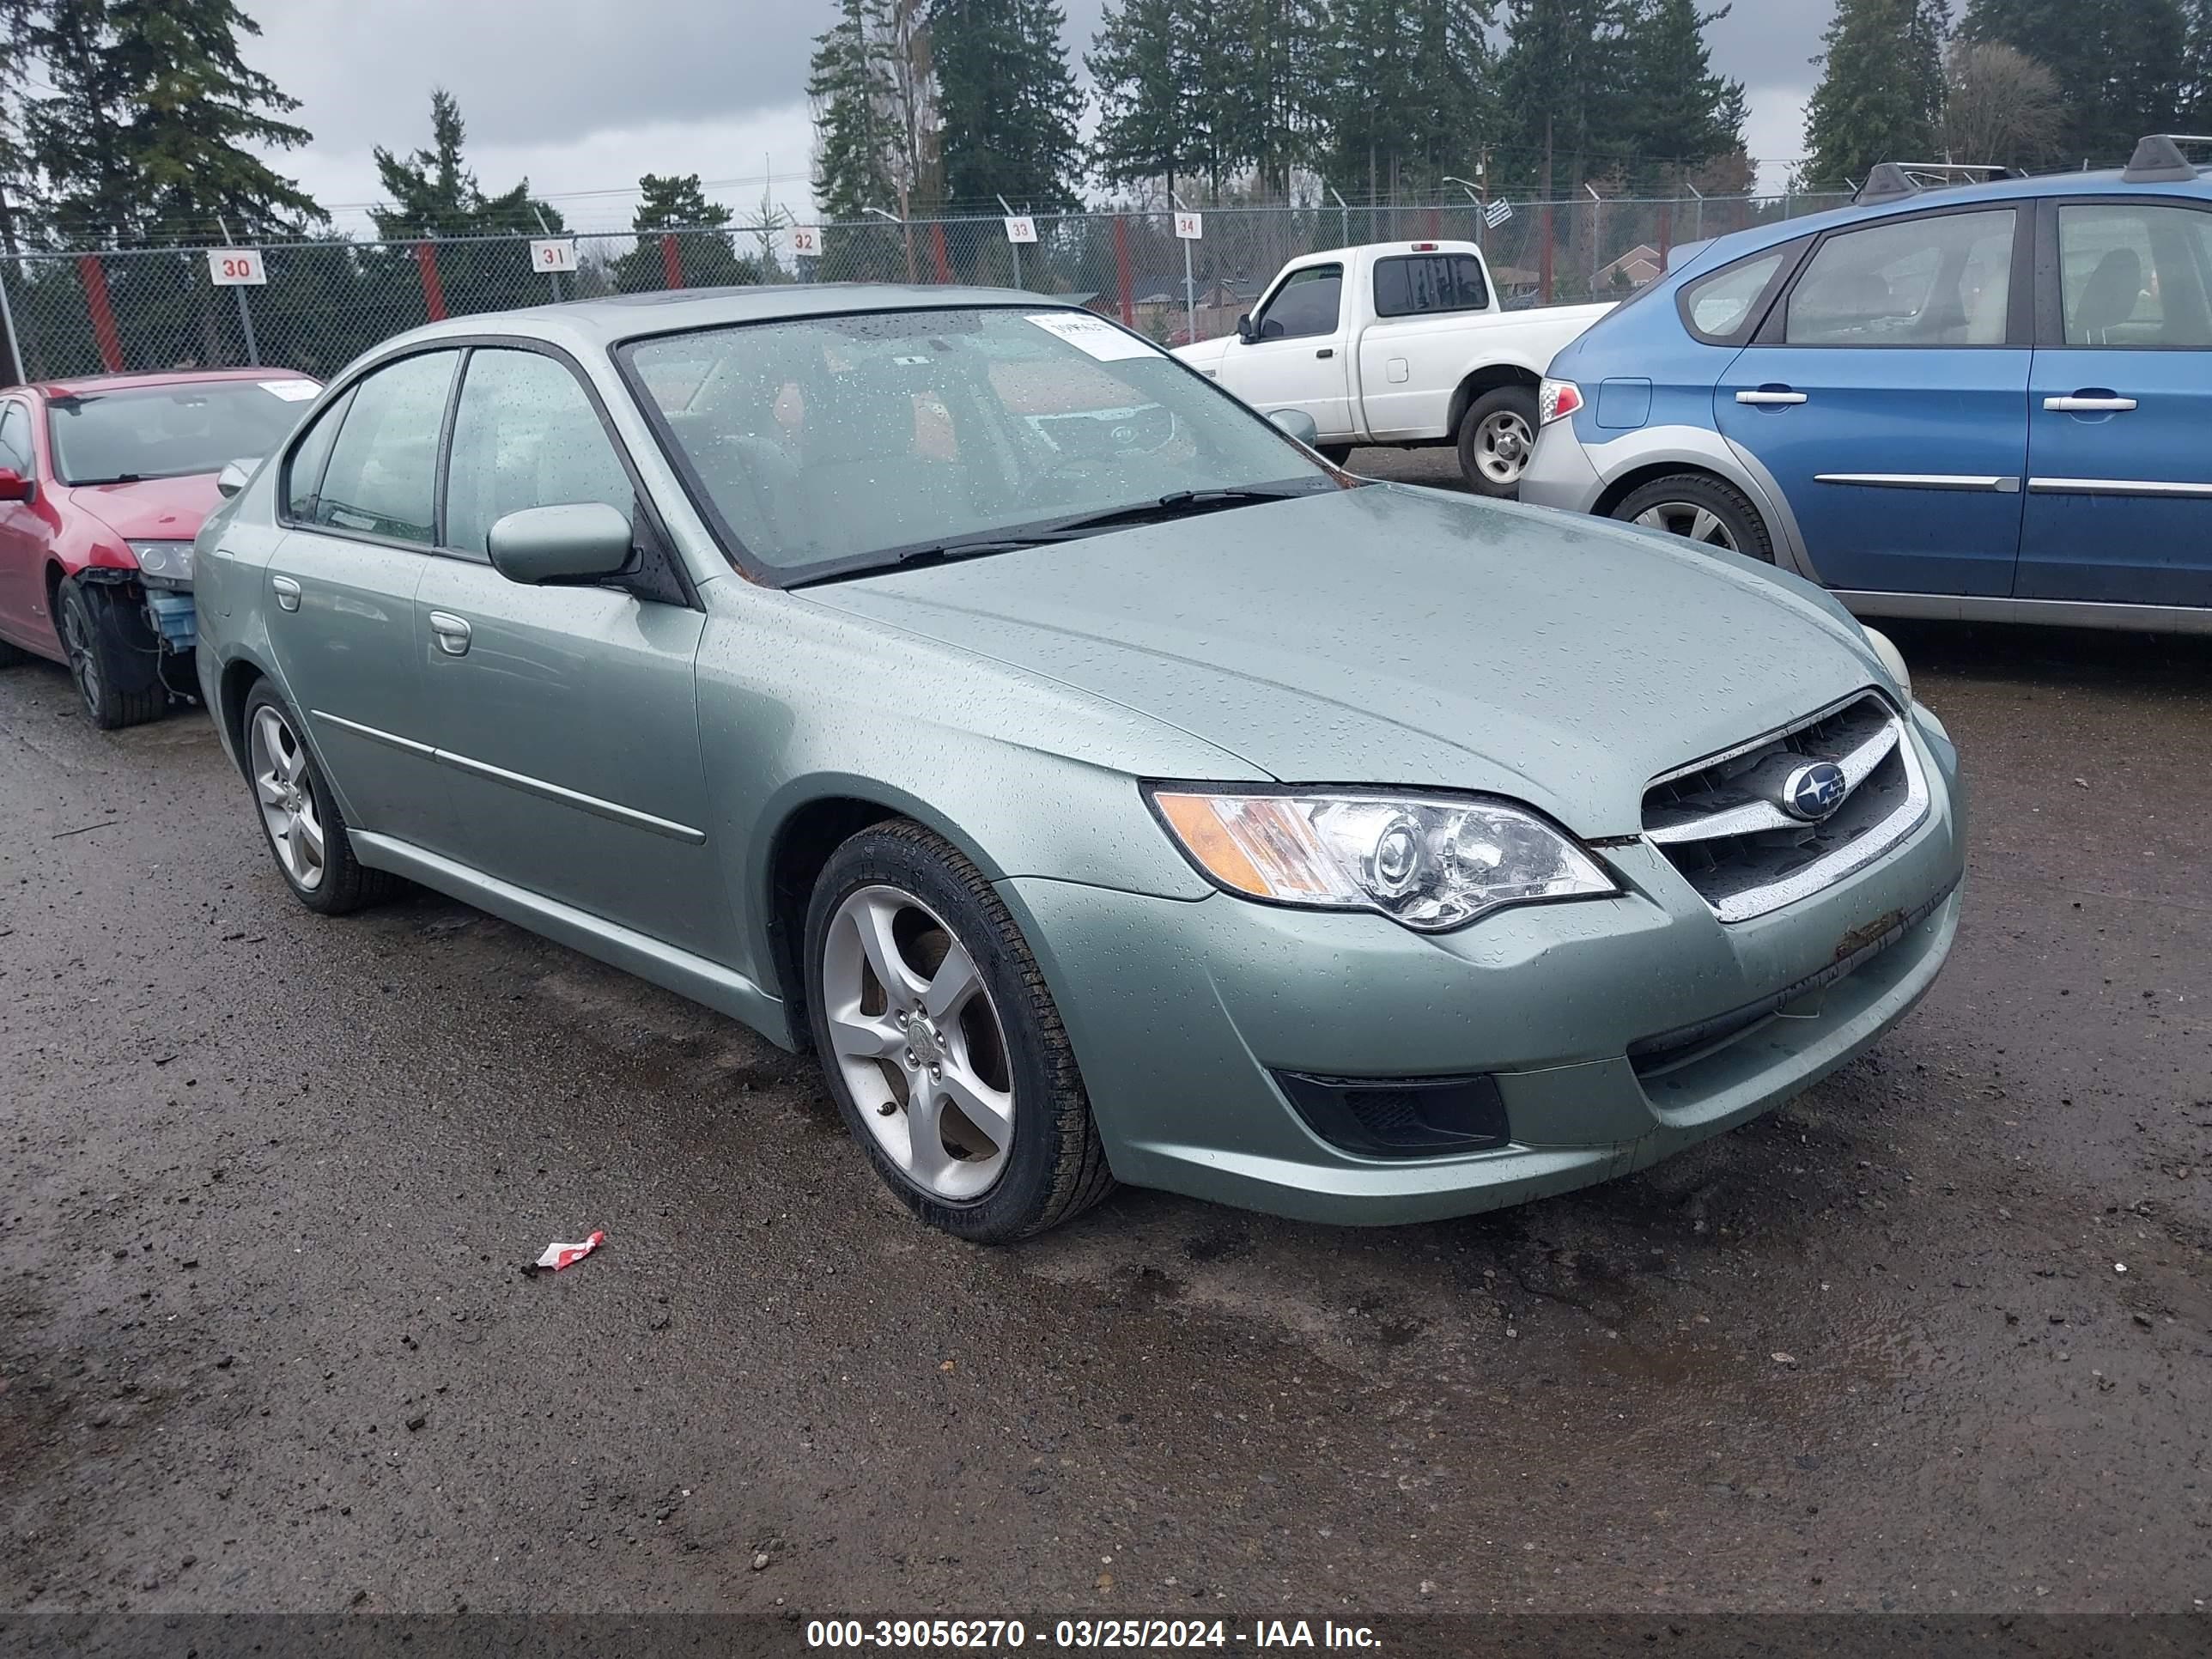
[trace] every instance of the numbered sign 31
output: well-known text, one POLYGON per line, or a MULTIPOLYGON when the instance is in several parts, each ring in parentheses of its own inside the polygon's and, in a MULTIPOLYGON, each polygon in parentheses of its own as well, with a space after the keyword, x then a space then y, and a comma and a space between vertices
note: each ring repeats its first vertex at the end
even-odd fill
POLYGON ((1034 218, 1027 216, 1005 217, 1004 223, 1006 237, 1011 244, 1036 244, 1038 239, 1034 218))
POLYGON ((206 255, 212 283, 218 286, 265 285, 267 280, 261 252, 258 249, 239 248, 210 249, 206 255))
POLYGON ((1196 212, 1178 212, 1175 215, 1174 228, 1176 237, 1184 240, 1201 240, 1203 236, 1202 214, 1196 212))
POLYGON ((792 249, 794 258, 817 258, 821 252, 821 234, 818 227, 794 226, 790 232, 792 249))
POLYGON ((550 238, 532 239, 529 245, 532 268, 541 272, 566 272, 576 270, 575 244, 572 238, 550 238))

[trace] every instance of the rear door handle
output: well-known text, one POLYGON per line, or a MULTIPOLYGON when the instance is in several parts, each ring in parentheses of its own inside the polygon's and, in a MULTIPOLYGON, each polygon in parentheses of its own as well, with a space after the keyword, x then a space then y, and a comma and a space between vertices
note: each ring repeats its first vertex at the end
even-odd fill
POLYGON ((2138 407, 2136 398, 2118 396, 2077 394, 2069 396, 2054 396, 2045 398, 2043 407, 2046 411, 2075 413, 2097 412, 2126 412, 2134 410, 2138 407))
POLYGON ((1808 403, 1808 394, 1792 391, 1760 389, 1739 391, 1735 394, 1735 400, 1741 404, 1757 406, 1794 406, 1808 403))
POLYGON ((445 654, 456 657, 465 655, 469 651, 471 637, 471 624, 462 617, 443 611, 434 611, 429 613, 428 623, 440 650, 445 654))
POLYGON ((302 590, 299 581, 288 576, 276 575, 271 578, 271 586, 280 609, 288 612, 297 612, 301 607, 302 590))

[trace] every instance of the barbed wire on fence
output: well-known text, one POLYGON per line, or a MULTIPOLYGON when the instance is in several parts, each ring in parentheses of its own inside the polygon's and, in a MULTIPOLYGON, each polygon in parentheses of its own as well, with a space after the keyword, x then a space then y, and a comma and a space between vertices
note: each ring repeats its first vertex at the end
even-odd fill
POLYGON ((533 237, 520 234, 383 241, 327 239, 261 246, 259 283, 217 288, 206 247, 28 252, 0 258, 0 311, 25 380, 184 368, 268 365, 325 377, 390 335, 441 318, 628 292, 752 284, 859 281, 1015 287, 1092 307, 1167 343, 1227 332, 1286 260, 1331 247, 1395 240, 1471 240, 1483 246, 1502 301, 1510 306, 1623 297, 1661 273, 1676 246, 1842 204, 1842 196, 1779 195, 1516 201, 1508 217, 1482 203, 1208 208, 1200 240, 1185 244, 1166 210, 1035 215, 1035 243, 1012 243, 1000 216, 577 234, 555 239, 573 245, 573 268, 548 271, 532 260, 533 237))

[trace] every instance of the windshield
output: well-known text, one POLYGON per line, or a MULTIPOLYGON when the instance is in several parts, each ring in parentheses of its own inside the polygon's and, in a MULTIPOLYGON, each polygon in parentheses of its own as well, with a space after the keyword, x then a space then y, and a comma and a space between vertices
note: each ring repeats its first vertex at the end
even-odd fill
POLYGON ((743 557, 786 581, 888 562, 901 551, 983 539, 1188 495, 1249 489, 1332 489, 1334 478, 1282 434, 1150 344, 1085 312, 1038 308, 870 313, 725 327, 640 342, 626 352, 634 381, 743 557))
POLYGON ((258 458, 269 453, 289 434, 297 416, 319 390, 314 382, 295 377, 272 377, 266 380, 211 381, 119 389, 57 398, 48 404, 55 475, 66 483, 78 485, 216 472, 231 461, 258 458))

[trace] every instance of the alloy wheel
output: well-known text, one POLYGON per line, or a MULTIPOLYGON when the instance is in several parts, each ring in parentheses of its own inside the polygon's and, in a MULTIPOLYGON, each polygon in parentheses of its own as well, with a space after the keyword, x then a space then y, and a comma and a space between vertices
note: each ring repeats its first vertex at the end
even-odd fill
POLYGON ((307 774, 308 757, 302 743, 286 719, 274 708, 264 706, 254 712, 250 735, 250 764, 256 796, 276 854, 289 877, 302 891, 313 891, 321 884, 328 866, 325 836, 307 774))
POLYGON ((1726 523, 1711 509, 1691 501, 1660 501, 1636 516, 1635 524, 1680 537, 1689 540, 1732 551, 1741 551, 1726 523))
POLYGON ((967 1200, 988 1192, 1005 1169, 1014 1133, 1016 1104, 1002 1021, 970 953, 941 918, 911 894, 885 884, 859 888, 838 906, 823 934, 821 983, 833 1060, 858 1111, 883 1152, 916 1186, 939 1200, 967 1200))
POLYGON ((1535 439, 1527 419, 1516 410, 1502 408, 1486 417, 1478 428, 1474 447, 1476 465, 1486 480, 1501 488, 1516 483, 1525 468, 1535 439))

